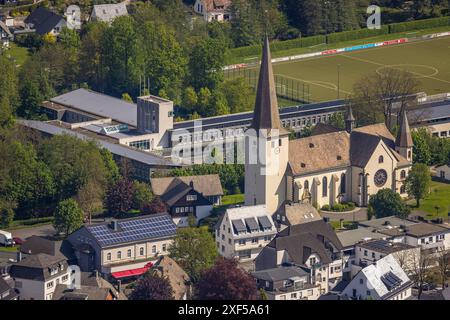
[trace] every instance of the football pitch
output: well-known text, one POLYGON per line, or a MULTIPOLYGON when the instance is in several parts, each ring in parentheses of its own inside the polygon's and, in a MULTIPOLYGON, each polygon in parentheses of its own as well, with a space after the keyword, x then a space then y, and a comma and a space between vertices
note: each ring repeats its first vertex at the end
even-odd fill
MULTIPOLYGON (((352 92, 353 85, 363 77, 370 74, 387 72, 388 67, 407 71, 420 82, 420 90, 430 95, 439 93, 450 92, 450 37, 444 37, 427 40, 361 50, 304 59, 300 60, 275 63, 273 67, 277 85, 277 93, 283 95, 307 102, 314 102, 334 100, 339 98, 343 99, 349 96, 352 92)), ((254 85, 257 78, 257 67, 253 67, 241 72, 229 71, 228 78, 245 75, 249 84, 254 85)))

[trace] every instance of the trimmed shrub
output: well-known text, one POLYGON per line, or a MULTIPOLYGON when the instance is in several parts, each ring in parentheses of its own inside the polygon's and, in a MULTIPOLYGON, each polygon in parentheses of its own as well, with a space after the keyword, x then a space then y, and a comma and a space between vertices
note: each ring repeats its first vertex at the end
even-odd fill
POLYGON ((330 210, 330 206, 328 204, 324 204, 326 205, 323 205, 321 209, 325 211, 329 211, 330 210))
POLYGON ((395 33, 408 31, 415 30, 433 28, 439 27, 446 26, 450 25, 450 17, 443 17, 439 18, 427 19, 400 23, 390 24, 389 27, 389 33, 395 33))
POLYGON ((330 44, 346 41, 361 39, 381 35, 389 33, 389 28, 387 25, 383 25, 380 29, 367 29, 367 28, 342 32, 332 33, 327 36, 327 43, 330 44))

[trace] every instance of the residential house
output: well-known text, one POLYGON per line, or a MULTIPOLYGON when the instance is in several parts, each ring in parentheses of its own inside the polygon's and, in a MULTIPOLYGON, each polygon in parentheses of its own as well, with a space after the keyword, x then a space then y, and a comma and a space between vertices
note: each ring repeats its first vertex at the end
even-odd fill
POLYGON ((450 164, 444 164, 446 165, 439 166, 435 168, 435 176, 440 179, 445 181, 450 182, 450 164))
POLYGON ((330 225, 322 220, 317 220, 306 223, 290 226, 279 232, 276 236, 261 252, 255 259, 255 267, 256 271, 274 268, 284 265, 292 265, 297 266, 309 271, 314 285, 320 285, 321 294, 325 294, 339 282, 342 278, 342 264, 341 251, 343 247, 339 239, 330 225))
POLYGON ((24 21, 27 29, 31 29, 36 31, 39 35, 50 34, 54 36, 57 36, 67 24, 63 17, 43 7, 39 7, 33 11, 24 21))
POLYGON ((117 17, 121 16, 128 15, 127 7, 126 6, 126 2, 123 2, 115 4, 108 4, 94 5, 90 18, 91 21, 100 21, 105 22, 111 24, 117 17))
POLYGON ((169 214, 154 214, 135 218, 117 220, 91 225, 85 225, 68 236, 68 240, 74 248, 78 263, 82 271, 92 271, 96 270, 115 279, 119 279, 138 276, 146 272, 161 255, 167 255, 169 246, 176 233, 176 227, 169 214))
POLYGON ((337 236, 341 242, 343 246, 342 254, 343 264, 343 280, 347 281, 351 280, 352 276, 352 268, 355 264, 356 255, 355 254, 355 246, 359 243, 363 241, 368 241, 374 239, 384 239, 388 237, 380 233, 374 231, 369 228, 363 227, 358 227, 360 228, 338 232, 337 231, 337 236))
POLYGON ((216 225, 215 231, 217 247, 221 256, 228 258, 236 258, 242 261, 247 261, 255 259, 265 245, 269 243, 277 233, 277 231, 271 216, 264 205, 250 206, 228 208, 220 218, 216 225))
POLYGON ((9 47, 9 42, 12 40, 13 36, 8 26, 2 21, 0 21, 0 48, 3 47, 9 47))
POLYGON ((66 259, 63 255, 59 254, 55 255, 50 255, 42 253, 30 255, 12 264, 9 272, 15 283, 15 287, 18 291, 21 299, 30 300, 52 300, 55 289, 58 284, 70 284, 72 281, 71 276, 71 272, 66 259))
POLYGON ((413 246, 399 242, 394 242, 381 239, 372 239, 374 240, 362 241, 355 246, 355 261, 353 265, 355 275, 361 269, 383 258, 388 255, 391 255, 398 262, 400 266, 407 274, 412 272, 420 257, 421 251, 419 246, 413 246))
POLYGON ((90 272, 81 272, 81 282, 79 287, 71 288, 63 284, 58 284, 53 295, 53 300, 127 300, 127 298, 120 287, 118 291, 111 283, 99 276, 98 272, 88 273, 90 272))
POLYGON ((430 253, 434 253, 442 250, 446 250, 450 248, 450 229, 442 225, 438 225, 430 223, 413 221, 405 219, 401 219, 396 217, 387 217, 379 219, 375 219, 367 221, 359 222, 360 225, 370 228, 379 233, 386 235, 388 239, 394 242, 402 242, 414 246, 420 246, 422 250, 426 250, 430 253))
POLYGON ((180 177, 152 178, 151 182, 152 190, 155 195, 160 196, 163 202, 167 205, 176 225, 180 227, 188 225, 188 219, 189 215, 193 215, 197 222, 209 216, 215 204, 220 204, 223 192, 219 176, 216 173, 211 175, 192 176, 180 177))
POLYGON ((396 260, 392 255, 388 255, 374 263, 369 265, 361 270, 351 281, 347 286, 342 293, 342 296, 353 299, 364 300, 406 300, 410 298, 412 294, 412 282, 396 260))
POLYGON ((252 275, 256 280, 258 290, 262 290, 266 293, 268 300, 317 300, 320 295, 320 286, 311 283, 311 275, 301 268, 294 266, 281 266, 275 268, 253 272, 252 275))
POLYGON ((5 300, 17 300, 18 298, 18 293, 14 290, 13 285, 13 281, 9 277, 6 279, 2 277, 0 277, 0 301, 5 300))
POLYGON ((281 230, 289 226, 303 223, 307 223, 313 221, 321 220, 323 219, 316 208, 314 208, 311 204, 307 203, 297 203, 289 202, 282 206, 274 213, 272 217, 278 228, 281 230))
POLYGON ((194 12, 202 15, 205 21, 209 22, 214 21, 226 21, 230 19, 229 8, 231 4, 231 0, 196 0, 194 4, 194 12))
POLYGON ((38 236, 33 235, 27 239, 20 247, 20 252, 25 255, 32 255, 42 253, 53 256, 60 254, 64 255, 68 261, 69 264, 72 264, 76 262, 76 258, 74 254, 73 249, 70 243, 66 240, 60 241, 55 241, 44 237, 38 236))
POLYGON ((190 298, 191 292, 191 281, 188 275, 174 260, 167 256, 162 256, 153 266, 151 270, 159 275, 168 279, 170 283, 173 290, 174 300, 186 300, 190 298))

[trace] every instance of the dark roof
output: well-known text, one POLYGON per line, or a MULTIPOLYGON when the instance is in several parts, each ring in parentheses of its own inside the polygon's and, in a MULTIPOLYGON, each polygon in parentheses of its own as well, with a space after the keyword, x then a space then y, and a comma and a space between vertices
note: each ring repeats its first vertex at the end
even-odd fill
POLYGON ((33 254, 31 255, 42 253, 53 256, 56 255, 63 256, 69 260, 74 260, 75 258, 72 246, 70 244, 67 240, 60 241, 56 241, 52 240, 39 236, 34 235, 28 238, 20 248, 20 251, 25 254, 33 254))
POLYGON ((63 265, 65 270, 67 269, 68 265, 66 260, 64 256, 58 255, 54 256, 41 253, 34 255, 30 255, 26 257, 22 260, 13 264, 11 267, 10 272, 11 276, 15 278, 21 278, 25 279, 41 281, 53 278, 59 276, 59 274, 55 275, 50 275, 50 268, 57 267, 63 265))
POLYGON ((350 153, 351 165, 359 167, 365 167, 368 162, 372 156, 374 151, 381 141, 381 138, 376 136, 370 135, 364 133, 353 131, 350 137, 350 153))
POLYGON ((311 132, 311 136, 312 136, 329 133, 337 132, 342 130, 330 124, 319 122, 313 128, 311 132))
POLYGON ((186 184, 182 181, 178 179, 173 180, 173 184, 172 188, 169 188, 165 193, 161 195, 161 199, 170 207, 175 204, 178 200, 184 196, 192 190, 193 190, 190 186, 186 184))
POLYGON ((115 231, 111 228, 110 223, 104 223, 91 226, 82 226, 88 231, 101 247, 105 247, 154 239, 173 237, 176 233, 176 227, 170 215, 164 213, 162 214, 154 214, 141 217, 121 220, 117 221, 118 227, 118 231, 115 231))
POLYGON ((101 288, 90 286, 81 286, 76 289, 71 289, 66 286, 62 284, 58 284, 55 289, 52 300, 106 300, 111 295, 109 288, 101 288))
POLYGON ((286 280, 293 277, 302 277, 310 275, 301 268, 294 266, 280 266, 280 267, 269 269, 253 272, 252 275, 255 278, 260 279, 266 281, 277 281, 286 280))
POLYGON ((286 250, 290 257, 296 264, 303 265, 311 254, 314 253, 318 254, 323 263, 328 263, 332 262, 330 252, 325 248, 324 241, 326 240, 332 243, 337 250, 342 250, 343 246, 331 226, 322 220, 319 220, 291 226, 290 226, 282 230, 268 245, 270 247, 276 248, 277 251, 282 250, 286 250))
POLYGON ((51 31, 63 18, 63 17, 55 13, 54 13, 43 7, 39 7, 31 13, 24 21, 27 25, 28 24, 32 23, 38 34, 43 35, 51 31))
POLYGON ((412 137, 411 136, 410 129, 407 117, 405 110, 403 110, 401 118, 400 126, 398 132, 395 142, 397 146, 402 147, 412 147, 413 145, 412 137))
POLYGON ((269 42, 267 35, 264 41, 263 51, 256 96, 255 109, 251 126, 255 130, 265 129, 272 130, 272 129, 279 130, 279 134, 286 134, 287 132, 281 124, 278 107, 276 91, 272 66, 269 42))
POLYGON ((396 242, 391 242, 381 239, 375 239, 377 240, 372 240, 364 242, 358 243, 357 246, 368 249, 374 251, 380 252, 386 254, 390 254, 395 252, 404 250, 413 249, 414 247, 410 245, 402 243, 396 242))
POLYGON ((411 225, 410 225, 406 227, 405 232, 406 235, 417 237, 429 236, 442 233, 446 233, 450 232, 450 230, 446 228, 436 225, 429 223, 419 223, 411 225))
POLYGON ((450 100, 443 100, 445 101, 440 101, 428 103, 423 104, 418 107, 413 109, 409 109, 407 112, 410 123, 413 124, 434 120, 443 119, 450 117, 450 100))

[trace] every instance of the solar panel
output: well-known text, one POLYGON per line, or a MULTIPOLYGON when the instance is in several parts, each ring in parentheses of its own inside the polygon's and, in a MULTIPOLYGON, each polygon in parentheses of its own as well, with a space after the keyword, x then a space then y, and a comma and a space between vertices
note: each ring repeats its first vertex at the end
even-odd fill
POLYGON ((263 230, 266 229, 270 229, 272 228, 272 224, 268 218, 267 216, 260 216, 262 217, 257 217, 258 220, 260 225, 263 230))
POLYGON ((400 278, 390 271, 381 277, 381 281, 383 282, 389 291, 398 286, 402 283, 402 280, 400 278))
POLYGON ((120 231, 114 231, 110 229, 108 225, 101 225, 90 227, 88 228, 93 235, 102 246, 106 246, 121 243, 137 241, 146 239, 170 236, 175 235, 176 231, 176 227, 169 215, 163 215, 161 216, 151 217, 143 219, 140 219, 118 222, 120 231))
POLYGON ((232 224, 234 228, 237 233, 244 232, 246 231, 246 227, 240 218, 236 220, 232 220, 232 224))
POLYGON ((245 221, 246 224, 248 229, 250 232, 257 231, 259 230, 259 226, 255 219, 253 218, 246 218, 245 221))

